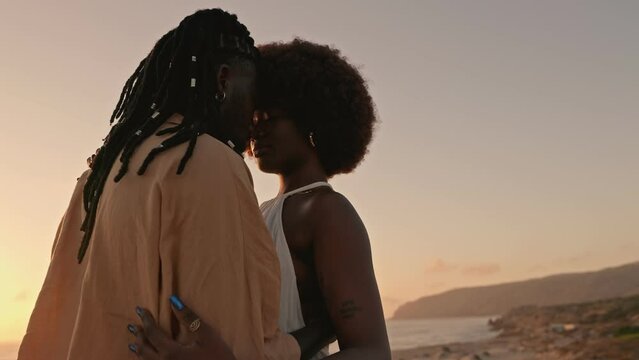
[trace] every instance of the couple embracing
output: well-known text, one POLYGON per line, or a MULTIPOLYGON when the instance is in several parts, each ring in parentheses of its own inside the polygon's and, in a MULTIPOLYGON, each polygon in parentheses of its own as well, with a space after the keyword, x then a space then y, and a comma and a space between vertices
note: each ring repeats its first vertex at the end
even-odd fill
POLYGON ((376 120, 375 108, 361 74, 334 48, 301 40, 256 46, 248 30, 235 16, 217 8, 195 12, 162 37, 126 82, 111 119, 112 127, 98 151, 89 160, 89 168, 79 179, 55 238, 49 268, 21 345, 19 359, 301 359, 390 359, 390 353, 383 313, 371 259, 370 245, 365 226, 348 200, 329 186, 328 179, 337 174, 351 172, 366 155, 376 120), (279 175, 279 194, 258 207, 250 173, 243 160, 244 154, 255 160, 262 171, 279 175), (341 351, 328 357, 327 345, 337 339, 341 351))

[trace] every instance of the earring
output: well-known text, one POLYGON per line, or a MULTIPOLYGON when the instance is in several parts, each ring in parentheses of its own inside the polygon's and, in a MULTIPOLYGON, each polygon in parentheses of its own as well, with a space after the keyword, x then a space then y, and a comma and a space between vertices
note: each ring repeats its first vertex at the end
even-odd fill
POLYGON ((221 93, 219 92, 215 94, 215 100, 219 102, 220 103, 224 102, 224 101, 226 98, 226 94, 223 90, 221 93))
POLYGON ((315 133, 311 132, 309 134, 309 141, 313 148, 317 147, 316 146, 314 139, 314 134, 315 133))

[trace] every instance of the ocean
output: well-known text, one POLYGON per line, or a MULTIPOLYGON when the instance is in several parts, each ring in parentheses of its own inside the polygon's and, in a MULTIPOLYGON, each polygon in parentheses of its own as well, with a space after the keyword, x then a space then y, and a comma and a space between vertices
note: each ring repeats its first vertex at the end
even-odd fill
MULTIPOLYGON (((492 317, 469 317, 413 320, 387 320, 387 329, 389 337, 390 346, 392 350, 401 350, 425 346, 444 344, 456 342, 470 342, 488 339, 494 337, 498 334, 490 330, 488 322, 492 317)), ((338 349, 336 342, 329 347, 330 352, 333 353, 338 349)))
MULTIPOLYGON (((396 350, 408 349, 417 347, 450 343, 457 342, 470 342, 488 339, 497 335, 495 332, 490 331, 488 325, 488 320, 495 317, 466 317, 464 318, 424 319, 420 320, 387 320, 387 327, 391 349, 396 350)), ((0 343, 0 360, 15 360, 17 356, 18 343, 0 343)), ((336 342, 329 348, 331 353, 335 352, 338 348, 336 342)))

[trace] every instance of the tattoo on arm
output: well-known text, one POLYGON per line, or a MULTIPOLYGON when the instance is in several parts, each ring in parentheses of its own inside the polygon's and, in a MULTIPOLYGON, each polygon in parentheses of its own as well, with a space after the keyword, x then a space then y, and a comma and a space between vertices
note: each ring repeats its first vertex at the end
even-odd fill
POLYGON ((343 301, 339 309, 339 313, 342 319, 348 319, 353 318, 356 314, 357 313, 361 311, 361 308, 355 304, 353 300, 343 301))

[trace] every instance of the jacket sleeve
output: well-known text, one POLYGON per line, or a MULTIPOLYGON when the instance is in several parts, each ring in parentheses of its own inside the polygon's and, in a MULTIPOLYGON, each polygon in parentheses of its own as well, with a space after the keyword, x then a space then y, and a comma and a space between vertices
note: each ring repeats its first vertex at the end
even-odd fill
POLYGON ((279 293, 279 266, 272 242, 263 222, 245 165, 239 156, 222 144, 206 142, 195 154, 182 175, 169 174, 162 184, 161 229, 160 235, 161 289, 159 320, 161 326, 170 331, 175 338, 180 338, 180 328, 172 317, 168 297, 176 293, 207 323, 216 328, 238 359, 299 359, 299 349, 296 342, 290 335, 281 333, 277 328, 279 293))

